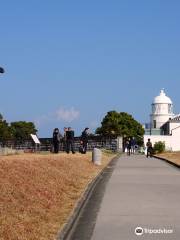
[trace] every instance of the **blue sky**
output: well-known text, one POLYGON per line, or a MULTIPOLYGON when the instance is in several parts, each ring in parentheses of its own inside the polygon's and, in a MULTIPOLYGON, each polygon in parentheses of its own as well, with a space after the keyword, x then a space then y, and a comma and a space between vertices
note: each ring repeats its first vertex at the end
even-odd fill
POLYGON ((0 76, 1 87, 0 100, 0 111, 9 122, 18 120, 35 121, 41 137, 50 137, 54 127, 72 126, 78 135, 84 127, 89 126, 92 131, 99 125, 106 112, 112 110, 125 111, 131 114, 141 123, 149 121, 150 107, 153 98, 159 93, 161 88, 165 88, 167 95, 171 97, 174 103, 176 113, 180 113, 180 27, 180 1, 158 0, 145 1, 141 0, 113 0, 69 1, 61 0, 46 1, 0 0, 1 11, 0 16, 1 27, 0 36, 0 66, 5 67, 6 73, 0 76))

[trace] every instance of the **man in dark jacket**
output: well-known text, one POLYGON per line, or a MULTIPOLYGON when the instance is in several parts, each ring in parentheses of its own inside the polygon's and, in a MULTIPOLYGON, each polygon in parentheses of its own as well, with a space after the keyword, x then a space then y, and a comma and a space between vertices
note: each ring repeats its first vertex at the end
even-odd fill
POLYGON ((151 157, 152 157, 153 149, 152 144, 149 138, 147 144, 146 142, 147 152, 147 159, 149 155, 151 157))
POLYGON ((60 133, 58 128, 55 128, 53 132, 53 139, 54 153, 58 153, 59 151, 59 144, 62 137, 62 135, 60 133))
POLYGON ((73 154, 75 153, 74 146, 74 132, 71 128, 70 126, 66 132, 66 136, 67 150, 68 155, 70 151, 70 147, 73 154))
POLYGON ((67 134, 68 128, 66 127, 64 127, 64 131, 63 142, 63 150, 67 152, 67 134))
POLYGON ((84 154, 86 154, 88 142, 88 132, 89 128, 85 128, 83 132, 82 131, 81 139, 82 149, 83 147, 82 152, 84 154))
POLYGON ((132 147, 131 142, 131 138, 127 138, 129 139, 126 141, 127 152, 127 156, 128 154, 130 157, 131 151, 131 145, 132 147))

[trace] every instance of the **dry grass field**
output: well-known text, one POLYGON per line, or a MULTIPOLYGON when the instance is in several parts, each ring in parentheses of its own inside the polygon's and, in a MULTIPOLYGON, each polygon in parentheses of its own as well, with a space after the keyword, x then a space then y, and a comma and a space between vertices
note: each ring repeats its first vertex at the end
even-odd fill
POLYGON ((157 156, 164 158, 179 165, 180 167, 180 152, 168 152, 166 153, 158 154, 157 156))
POLYGON ((102 166, 96 166, 92 164, 90 152, 86 155, 76 154, 74 155, 61 153, 57 155, 50 154, 46 155, 34 154, 26 154, 0 157, 0 240, 52 240, 56 238, 57 233, 62 227, 88 183, 105 167, 112 157, 112 155, 104 154, 102 166))

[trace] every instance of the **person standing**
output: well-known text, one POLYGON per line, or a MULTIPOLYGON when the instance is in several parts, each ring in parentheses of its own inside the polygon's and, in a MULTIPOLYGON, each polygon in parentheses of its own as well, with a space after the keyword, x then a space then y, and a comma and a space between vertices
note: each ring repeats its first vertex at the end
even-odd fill
POLYGON ((68 131, 67 129, 66 134, 67 149, 67 151, 68 155, 70 151, 71 148, 72 153, 75 154, 74 145, 74 129, 73 131, 71 127, 68 127, 68 131))
POLYGON ((136 139, 133 137, 132 136, 131 143, 131 153, 134 154, 135 152, 136 143, 136 139))
POLYGON ((147 159, 149 155, 151 158, 152 156, 153 149, 152 144, 149 138, 147 144, 146 142, 147 152, 147 159))
POLYGON ((127 156, 128 154, 130 157, 131 151, 131 139, 130 138, 126 140, 127 156))
POLYGON ((68 128, 66 127, 64 127, 64 131, 63 142, 63 150, 67 152, 67 134, 68 128))
POLYGON ((58 128, 55 128, 53 132, 53 141, 54 153, 58 153, 59 151, 59 145, 61 137, 62 137, 60 133, 58 128))
POLYGON ((82 131, 81 139, 82 149, 83 147, 82 152, 84 154, 86 154, 87 150, 88 140, 89 135, 88 137, 88 132, 89 128, 85 128, 83 132, 82 131))

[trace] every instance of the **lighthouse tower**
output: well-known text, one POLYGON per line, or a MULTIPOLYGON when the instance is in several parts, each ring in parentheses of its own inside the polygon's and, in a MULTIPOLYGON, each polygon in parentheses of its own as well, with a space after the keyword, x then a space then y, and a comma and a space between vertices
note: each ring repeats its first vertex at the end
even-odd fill
POLYGON ((154 98, 154 100, 152 104, 152 114, 150 115, 151 127, 151 128, 160 129, 162 125, 168 121, 170 119, 174 117, 173 110, 173 104, 170 98, 165 94, 164 89, 163 88, 160 92, 160 95, 154 98))
POLYGON ((152 103, 152 112, 150 115, 150 127, 147 123, 145 130, 144 139, 144 143, 147 143, 148 139, 151 139, 152 144, 154 145, 155 143, 160 141, 165 143, 165 149, 169 151, 180 151, 180 140, 179 142, 180 136, 180 114, 174 115, 173 110, 173 104, 170 98, 165 94, 164 90, 163 88, 160 92, 159 96, 155 97, 152 103))

